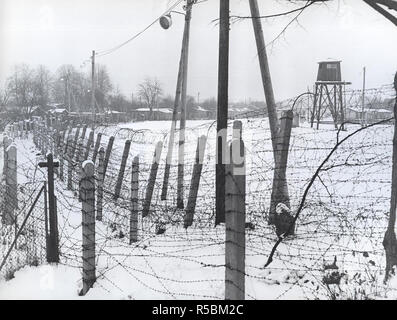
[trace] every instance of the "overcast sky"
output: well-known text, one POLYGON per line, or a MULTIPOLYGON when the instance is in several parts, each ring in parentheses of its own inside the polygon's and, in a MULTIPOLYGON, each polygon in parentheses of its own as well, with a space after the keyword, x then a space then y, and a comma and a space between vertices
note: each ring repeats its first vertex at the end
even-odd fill
MULTIPOLYGON (((82 67, 83 62, 89 58, 92 50, 105 50, 116 46, 147 26, 176 0, 0 0, 0 81, 4 81, 14 64, 27 63, 33 66, 44 63, 54 72, 61 64, 72 64, 83 71, 89 72, 89 63, 82 67)), ((299 24, 295 23, 290 26, 284 35, 269 48, 269 57, 276 99, 281 100, 298 94, 313 86, 317 71, 317 62, 328 58, 342 60, 342 78, 352 82, 352 88, 360 88, 362 84, 362 67, 367 66, 367 87, 375 87, 391 83, 397 67, 397 27, 360 0, 335 0, 325 5, 313 5, 299 17, 299 24)), ((114 82, 127 97, 137 90, 137 85, 146 77, 157 77, 163 85, 165 93, 174 94, 184 21, 181 15, 173 15, 173 27, 165 31, 157 23, 138 38, 110 55, 98 59, 99 63, 106 65, 114 82)), ((189 69, 188 94, 196 96, 199 91, 202 99, 217 95, 218 27, 213 21, 219 14, 219 0, 208 0, 193 7, 189 69)), ((264 99, 251 20, 244 20, 231 25, 230 100, 264 99)), ((266 41, 270 42, 289 22, 290 17, 263 20, 266 41)), ((296 8, 285 0, 260 0, 261 14, 268 14, 296 8)), ((231 0, 231 15, 249 15, 249 0, 231 0)))

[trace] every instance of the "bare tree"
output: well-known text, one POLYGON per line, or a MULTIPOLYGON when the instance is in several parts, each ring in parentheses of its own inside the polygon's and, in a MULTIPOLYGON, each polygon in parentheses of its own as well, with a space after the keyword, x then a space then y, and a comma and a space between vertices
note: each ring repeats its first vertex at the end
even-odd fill
POLYGON ((37 105, 44 107, 47 106, 50 99, 50 86, 52 78, 50 72, 47 67, 43 65, 39 65, 34 72, 32 87, 33 92, 33 99, 37 105))
POLYGON ((63 101, 66 107, 70 107, 71 110, 79 111, 89 107, 89 98, 90 80, 81 72, 77 71, 73 65, 62 65, 57 71, 55 77, 54 77, 52 94, 55 101, 59 102, 63 101))
POLYGON ((6 105, 7 105, 10 98, 10 94, 9 90, 6 85, 5 87, 1 88, 0 93, 0 112, 4 109, 6 105))
POLYGON ((150 119, 154 118, 153 117, 153 109, 157 104, 159 98, 162 93, 162 89, 161 84, 155 77, 154 79, 146 78, 138 87, 138 95, 150 110, 150 119))
POLYGON ((20 112, 27 116, 31 113, 31 111, 35 104, 34 98, 33 81, 34 75, 34 71, 27 64, 21 64, 14 66, 14 70, 12 75, 8 78, 7 82, 7 86, 10 93, 10 97, 14 104, 20 107, 20 112))
POLYGON ((102 93, 105 97, 113 90, 113 85, 111 80, 106 66, 104 65, 97 65, 97 72, 96 76, 97 84, 96 89, 102 93))

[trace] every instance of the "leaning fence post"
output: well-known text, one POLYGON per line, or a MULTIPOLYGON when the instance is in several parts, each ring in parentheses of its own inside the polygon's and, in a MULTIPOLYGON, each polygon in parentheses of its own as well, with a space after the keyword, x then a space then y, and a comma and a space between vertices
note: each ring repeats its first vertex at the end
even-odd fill
POLYGON ((80 129, 79 125, 78 127, 77 125, 76 130, 73 141, 72 150, 72 160, 74 157, 74 155, 76 151, 78 144, 80 129))
POLYGON ((12 225, 15 221, 15 211, 18 206, 18 200, 17 193, 18 189, 17 184, 17 149, 15 144, 11 144, 6 151, 7 164, 6 171, 6 186, 5 190, 6 194, 6 198, 4 211, 3 222, 8 225, 12 225))
POLYGON ((94 148, 92 161, 95 163, 97 156, 100 145, 102 135, 103 134, 99 133, 97 135, 96 143, 94 148))
POLYGON ((19 132, 19 137, 22 138, 23 138, 23 122, 21 121, 18 122, 19 132))
POLYGON ((130 222, 130 244, 138 241, 138 219, 139 205, 138 201, 139 181, 139 158, 140 157, 136 156, 133 161, 132 167, 131 188, 131 199, 130 222))
POLYGON ((151 202, 155 184, 158 168, 159 163, 161 155, 163 144, 160 140, 156 146, 153 158, 153 162, 151 166, 151 169, 149 178, 148 183, 146 189, 146 195, 145 200, 143 204, 142 217, 146 217, 149 213, 151 202))
POLYGON ((98 221, 102 221, 103 201, 103 194, 104 174, 104 159, 105 151, 103 147, 102 146, 99 150, 98 168, 97 170, 98 174, 97 181, 97 213, 96 218, 98 221))
POLYGON ((245 150, 241 132, 242 125, 240 121, 235 121, 233 128, 233 139, 230 144, 230 164, 226 164, 226 190, 225 213, 226 238, 225 245, 225 300, 241 300, 245 299, 245 215, 246 211, 245 206, 246 183, 245 168, 245 150))
POLYGON ((125 143, 122 159, 120 167, 116 184, 115 191, 113 198, 115 200, 119 198, 121 190, 122 184, 123 179, 128 156, 130 150, 131 142, 130 140, 127 140, 125 143))
POLYGON ((114 136, 111 136, 109 139, 108 145, 106 151, 104 162, 104 174, 106 174, 107 168, 109 162, 112 149, 114 141, 114 136))
POLYGON ((34 120, 32 124, 33 134, 33 141, 36 147, 37 147, 37 136, 36 129, 37 131, 36 126, 36 121, 34 120))
POLYGON ((59 160, 60 164, 59 171, 59 177, 61 181, 63 181, 64 165, 64 146, 65 132, 67 131, 62 131, 64 132, 60 133, 60 139, 58 148, 59 160))
POLYGON ((87 160, 89 155, 90 150, 93 143, 94 135, 94 131, 90 131, 89 137, 87 143, 85 153, 84 160, 87 160))
POLYGON ((67 150, 67 160, 68 164, 67 177, 67 188, 68 190, 72 190, 72 186, 73 170, 73 139, 71 135, 70 136, 69 134, 66 148, 67 150))
POLYGON ((197 199, 198 192, 203 164, 206 142, 206 136, 202 135, 198 140, 196 152, 196 157, 191 180, 190 189, 187 206, 186 206, 184 222, 184 227, 186 228, 192 225, 197 199))
POLYGON ((5 178, 7 167, 7 148, 11 145, 12 141, 13 140, 6 135, 4 135, 3 140, 3 149, 4 153, 3 174, 5 178))
POLYGON ((85 295, 93 285, 96 279, 95 270, 95 181, 94 174, 95 168, 93 162, 88 160, 83 162, 81 184, 82 208, 82 221, 83 263, 83 287, 80 295, 85 295))
MULTIPOLYGON (((76 151, 75 164, 75 171, 76 181, 79 181, 82 171, 82 164, 84 160, 84 156, 83 151, 84 153, 83 146, 83 141, 81 137, 78 142, 78 146, 76 151)), ((79 194, 79 201, 81 201, 81 197, 79 194)))
POLYGON ((87 129, 87 125, 84 125, 82 132, 82 133, 81 137, 84 141, 86 133, 87 129))

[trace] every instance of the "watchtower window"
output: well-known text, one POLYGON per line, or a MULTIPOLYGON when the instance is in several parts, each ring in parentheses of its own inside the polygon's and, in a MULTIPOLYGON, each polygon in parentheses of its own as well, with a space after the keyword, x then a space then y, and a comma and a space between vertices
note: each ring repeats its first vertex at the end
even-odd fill
POLYGON ((327 64, 327 69, 337 69, 337 65, 335 64, 327 64))

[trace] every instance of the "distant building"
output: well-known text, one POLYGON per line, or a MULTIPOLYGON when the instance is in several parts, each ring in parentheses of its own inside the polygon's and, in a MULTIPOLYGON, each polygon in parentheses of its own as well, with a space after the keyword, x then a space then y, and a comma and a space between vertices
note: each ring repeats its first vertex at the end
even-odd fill
POLYGON ((216 112, 214 111, 208 110, 200 106, 197 106, 194 110, 190 111, 189 115, 189 119, 194 120, 200 120, 215 119, 216 115, 216 112))
POLYGON ((382 109, 364 108, 364 110, 359 107, 347 107, 345 117, 346 121, 354 123, 361 123, 364 118, 364 122, 369 123, 373 123, 388 119, 393 117, 393 111, 386 109, 382 109))
POLYGON ((132 110, 132 118, 136 121, 143 121, 152 120, 157 121, 172 120, 172 115, 173 111, 169 108, 166 108, 152 109, 152 117, 150 118, 151 113, 149 108, 140 108, 132 110))

